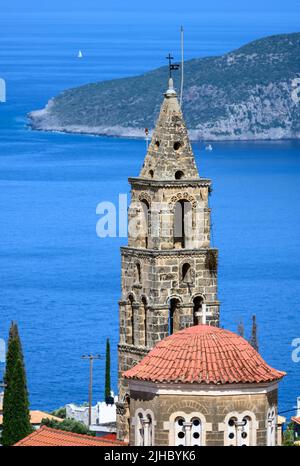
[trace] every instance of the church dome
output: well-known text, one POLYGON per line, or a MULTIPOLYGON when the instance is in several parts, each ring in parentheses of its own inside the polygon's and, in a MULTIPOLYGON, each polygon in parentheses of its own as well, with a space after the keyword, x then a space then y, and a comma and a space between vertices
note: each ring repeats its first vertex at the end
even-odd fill
POLYGON ((129 370, 123 373, 124 378, 156 382, 214 384, 261 383, 275 381, 281 379, 286 373, 272 368, 266 363, 258 353, 245 339, 230 331, 207 325, 198 325, 175 333, 158 343, 142 361, 129 370))

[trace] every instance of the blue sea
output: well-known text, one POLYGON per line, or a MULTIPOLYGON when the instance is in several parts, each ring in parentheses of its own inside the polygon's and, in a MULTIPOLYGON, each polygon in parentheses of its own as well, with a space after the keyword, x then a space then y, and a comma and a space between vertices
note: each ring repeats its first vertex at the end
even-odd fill
MULTIPOLYGON (((56 12, 41 13, 15 11, 0 18, 0 76, 7 82, 7 102, 0 106, 0 338, 7 338, 10 321, 17 320, 23 343, 31 403, 32 408, 50 410, 70 402, 85 402, 88 394, 88 363, 80 358, 90 352, 104 355, 106 338, 110 336, 112 351, 112 380, 115 391, 117 387, 118 301, 120 297, 120 246, 126 244, 126 238, 98 238, 96 234, 96 205, 102 201, 118 202, 119 193, 129 193, 127 178, 138 174, 145 155, 145 142, 141 140, 34 132, 27 125, 26 112, 44 107, 48 99, 64 89, 95 81, 138 74, 162 65, 169 51, 179 57, 179 26, 183 22, 186 33, 186 58, 220 54, 236 48, 253 39, 272 34, 297 31, 297 16, 273 14, 259 16, 243 14, 207 13, 198 16, 187 12, 180 15, 173 11, 157 15, 153 12, 120 13, 56 12), (84 59, 76 59, 79 48, 83 51, 84 59)), ((252 314, 257 316, 260 352, 270 364, 288 373, 280 388, 280 411, 292 409, 300 392, 299 375, 300 365, 292 362, 292 340, 300 337, 300 141, 233 143, 215 143, 213 152, 205 152, 199 144, 193 144, 200 174, 213 180, 211 203, 213 220, 213 246, 220 248, 219 287, 222 325, 234 331, 242 319, 249 337, 252 314)), ((104 359, 94 365, 94 401, 102 399, 104 388, 104 359)), ((5 367, 0 362, 0 379, 5 367)))

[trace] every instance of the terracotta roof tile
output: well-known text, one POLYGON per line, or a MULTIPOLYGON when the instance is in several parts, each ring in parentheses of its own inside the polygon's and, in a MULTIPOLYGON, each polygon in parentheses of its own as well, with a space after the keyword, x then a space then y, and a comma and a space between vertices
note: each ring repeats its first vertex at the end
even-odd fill
POLYGON ((113 440, 106 438, 96 437, 59 430, 44 426, 31 434, 15 444, 14 446, 127 446, 124 442, 113 440))
POLYGON ((284 376, 285 372, 278 371, 269 366, 246 340, 230 331, 207 325, 199 325, 185 329, 166 338, 156 345, 141 362, 123 374, 126 378, 157 382, 222 384, 233 383, 253 383, 268 382, 278 380, 284 376))
MULTIPOLYGON (((30 420, 31 424, 35 425, 36 424, 41 424, 42 420, 43 419, 47 419, 54 420, 58 422, 62 422, 64 419, 57 417, 45 412, 37 410, 31 410, 30 413, 30 420)), ((3 421, 3 416, 1 413, 0 418, 0 425, 2 425, 3 421)))

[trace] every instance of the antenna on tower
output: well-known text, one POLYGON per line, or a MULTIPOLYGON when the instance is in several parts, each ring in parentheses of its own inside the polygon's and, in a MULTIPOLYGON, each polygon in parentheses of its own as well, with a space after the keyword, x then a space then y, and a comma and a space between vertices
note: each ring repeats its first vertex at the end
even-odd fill
POLYGON ((181 26, 181 80, 180 99, 180 107, 182 108, 183 91, 184 77, 184 33, 183 26, 181 26))

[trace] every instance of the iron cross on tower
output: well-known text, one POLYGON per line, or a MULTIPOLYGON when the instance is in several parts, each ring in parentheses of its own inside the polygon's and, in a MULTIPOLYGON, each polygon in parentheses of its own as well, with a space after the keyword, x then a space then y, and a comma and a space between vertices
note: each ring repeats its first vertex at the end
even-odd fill
POLYGON ((169 77, 172 78, 172 72, 173 70, 177 70, 181 67, 180 66, 179 64, 173 64, 172 61, 174 58, 175 57, 172 57, 170 53, 169 54, 166 58, 169 62, 169 77))

